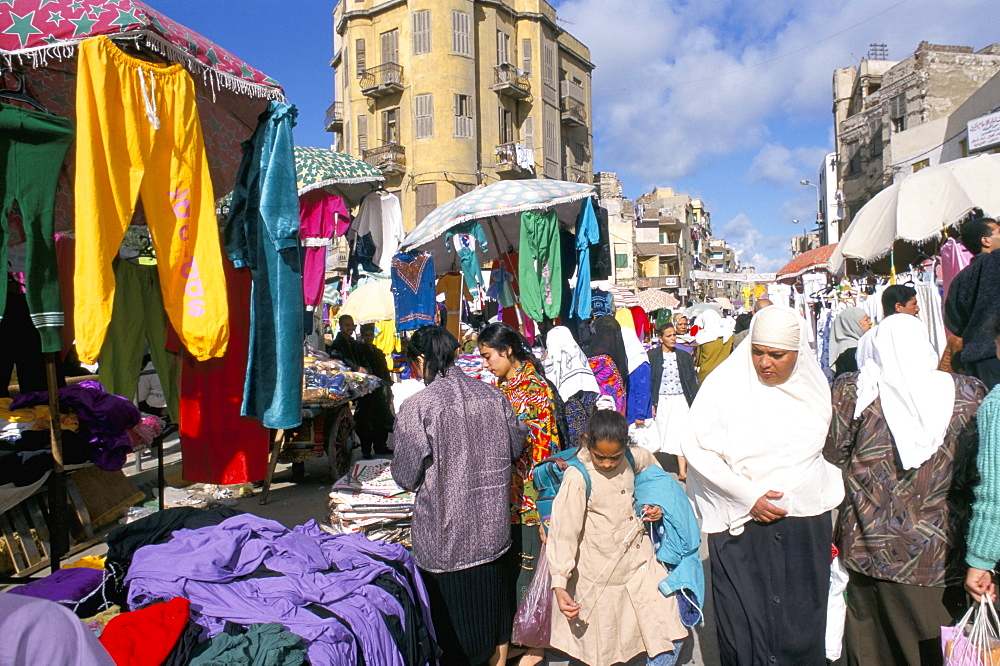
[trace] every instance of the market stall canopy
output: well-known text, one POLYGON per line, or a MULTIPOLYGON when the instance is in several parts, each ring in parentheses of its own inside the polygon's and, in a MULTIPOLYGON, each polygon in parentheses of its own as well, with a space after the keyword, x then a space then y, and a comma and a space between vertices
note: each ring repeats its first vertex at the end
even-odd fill
POLYGON ((830 259, 838 244, 834 243, 810 250, 797 256, 777 272, 777 280, 786 282, 793 281, 800 276, 806 273, 818 270, 829 270, 830 259))
POLYGON ((602 290, 607 291, 612 294, 614 301, 614 306, 616 309, 640 306, 640 301, 633 291, 617 285, 609 284, 607 287, 601 286, 602 290))
POLYGON ((639 292, 638 297, 639 306, 647 312, 665 308, 670 309, 676 308, 679 304, 679 300, 673 295, 658 289, 647 289, 639 292))
POLYGON ((349 315, 353 318, 356 324, 374 323, 395 318, 395 309, 390 279, 376 279, 359 287, 349 294, 344 304, 338 312, 338 316, 349 315))
MULTIPOLYGON (((433 253, 438 273, 454 268, 445 260, 449 253, 446 244, 446 234, 449 229, 473 220, 483 220, 483 227, 488 243, 488 250, 479 254, 482 260, 496 259, 500 253, 518 249, 520 233, 520 216, 522 212, 554 210, 564 228, 573 231, 583 201, 595 195, 594 185, 547 179, 526 180, 504 180, 468 192, 440 206, 427 215, 403 240, 401 250, 421 250, 433 253)), ((458 265, 456 253, 452 250, 453 264, 458 265)))
MULTIPOLYGON (((285 99, 277 82, 201 35, 175 22, 138 0, 101 1, 97 0, 6 0, 0 3, 0 25, 8 26, 0 32, 0 63, 26 75, 27 92, 51 114, 75 119, 76 48, 83 39, 105 35, 130 52, 141 52, 144 57, 179 63, 192 75, 197 93, 197 101, 213 184, 217 194, 232 189, 241 155, 240 143, 251 136, 269 99, 285 99)), ((73 180, 73 157, 69 156, 64 166, 65 179, 61 177, 56 202, 55 222, 57 231, 67 231, 73 228, 72 184, 73 180)))
POLYGON ((988 215, 1000 213, 1000 154, 983 154, 927 167, 882 190, 858 211, 842 238, 830 261, 832 271, 839 274, 844 272, 847 259, 854 259, 870 265, 895 250, 896 269, 904 269, 912 259, 918 258, 922 247, 940 241, 943 230, 959 222, 975 208, 980 208, 988 215))
MULTIPOLYGON (((324 189, 345 199, 348 207, 356 207, 363 197, 384 181, 384 177, 378 169, 353 156, 322 148, 294 146, 297 189, 299 196, 316 189, 324 189)), ((231 191, 220 202, 228 206, 232 196, 231 191)))
POLYGON ((732 311, 736 309, 730 299, 726 297, 713 297, 713 303, 719 306, 724 310, 732 311))
POLYGON ((718 304, 712 303, 694 303, 684 310, 684 316, 691 320, 698 315, 708 310, 715 310, 721 317, 723 314, 722 308, 718 304))

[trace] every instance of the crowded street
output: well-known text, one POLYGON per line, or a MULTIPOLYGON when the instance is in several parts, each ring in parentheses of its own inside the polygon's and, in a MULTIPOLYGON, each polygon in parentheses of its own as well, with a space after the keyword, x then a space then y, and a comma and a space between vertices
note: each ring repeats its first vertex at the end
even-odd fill
POLYGON ((1000 666, 1000 387, 1000 54, 989 0, 953 7, 928 0, 868 0, 776 6, 643 0, 332 0, 280 4, 254 0, 0 0, 0 254, 8 280, 0 296, 0 666, 299 666, 1000 666))

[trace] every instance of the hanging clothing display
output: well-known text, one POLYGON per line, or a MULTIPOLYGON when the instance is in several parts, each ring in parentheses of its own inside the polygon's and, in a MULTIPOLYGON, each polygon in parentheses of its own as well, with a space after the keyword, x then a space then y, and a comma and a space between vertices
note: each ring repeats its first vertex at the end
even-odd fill
POLYGON ((406 253, 399 253, 392 258, 391 275, 395 309, 397 330, 401 332, 418 329, 435 323, 436 296, 434 274, 434 261, 429 253, 412 254, 406 253))
MULTIPOLYGON (((22 216, 27 253, 25 265, 25 291, 32 324, 38 329, 43 353, 62 350, 61 329, 64 323, 53 230, 55 198, 58 178, 66 152, 74 136, 73 124, 67 119, 42 112, 0 103, 0 232, 0 264, 6 272, 8 249, 11 236, 7 218, 15 201, 22 216)), ((4 314, 7 291, 0 287, 0 316, 4 314)))
POLYGON ((178 64, 151 63, 123 53, 107 36, 99 36, 79 43, 76 106, 78 124, 75 179, 75 321, 78 355, 83 363, 93 363, 99 354, 111 315, 115 279, 110 267, 140 195, 156 252, 165 309, 184 346, 200 360, 223 356, 229 336, 225 290, 214 197, 192 77, 178 64))
POLYGON ((543 321, 546 317, 554 319, 560 315, 562 295, 562 270, 559 239, 559 221, 555 212, 526 211, 521 215, 518 280, 522 307, 526 315, 534 321, 543 321))
POLYGON ((373 263, 379 267, 379 272, 386 273, 390 271, 391 261, 404 237, 400 202, 396 195, 387 192, 373 193, 366 195, 360 206, 354 225, 359 238, 370 233, 375 252, 372 256, 373 263))
POLYGON ((964 246, 953 238, 948 238, 942 246, 940 251, 941 267, 941 275, 943 283, 943 292, 946 296, 952 281, 959 272, 969 265, 973 256, 964 246))
POLYGON ((119 258, 112 263, 116 285, 111 319, 100 355, 99 380, 110 393, 132 399, 136 394, 144 353, 148 350, 161 381, 171 419, 176 423, 179 419, 179 358, 167 350, 167 333, 169 325, 163 303, 158 274, 156 266, 141 265, 119 258))
POLYGON ((452 228, 446 232, 446 241, 449 251, 453 250, 457 253, 467 288, 471 291, 475 291, 484 286, 480 260, 478 250, 488 251, 489 245, 481 225, 478 221, 471 221, 452 228))
POLYGON ((8 396, 8 389, 15 367, 20 392, 46 390, 46 373, 39 331, 32 323, 25 295, 12 275, 8 274, 7 286, 1 287, 6 293, 6 307, 3 318, 0 322, 0 396, 8 396))
POLYGON ((180 425, 183 477, 186 481, 219 484, 244 483, 263 480, 267 473, 269 447, 268 432, 258 421, 240 415, 249 350, 251 274, 248 269, 235 270, 226 262, 225 267, 232 336, 228 351, 223 358, 199 362, 189 354, 183 354, 181 378, 180 425))
POLYGON ((381 273, 381 268, 373 262, 376 254, 376 248, 370 234, 359 235, 349 232, 348 234, 350 251, 347 270, 351 281, 357 281, 361 277, 360 271, 371 273, 381 273))
POLYGON ((634 306, 629 309, 633 318, 634 328, 640 340, 645 340, 651 331, 651 323, 645 310, 639 306, 634 306))
POLYGON ((249 348, 241 415, 259 419, 267 428, 288 429, 301 425, 303 317, 303 295, 298 243, 299 215, 292 135, 297 109, 289 104, 271 100, 266 111, 258 118, 258 125, 251 139, 243 144, 244 154, 240 165, 225 233, 227 253, 235 268, 249 267, 253 280, 251 295, 249 348))
POLYGON ((578 253, 577 262, 577 280, 570 311, 571 316, 581 319, 588 319, 591 315, 592 293, 590 287, 591 275, 590 246, 601 242, 600 230, 592 199, 586 199, 582 204, 576 227, 576 243, 575 247, 578 253))
POLYGON ((615 311, 614 317, 621 327, 630 329, 635 331, 635 321, 630 310, 626 308, 620 308, 615 311))
POLYGON ((943 311, 943 303, 935 283, 928 281, 917 281, 914 286, 916 290, 919 309, 918 317, 926 328, 929 340, 939 357, 943 354, 947 344, 947 333, 944 326, 943 311))
POLYGON ((611 255, 611 242, 609 230, 609 221, 607 208, 597 207, 597 220, 599 231, 599 244, 589 255, 590 263, 590 280, 607 280, 612 276, 614 264, 611 255))
POLYGON ((613 298, 612 294, 598 289, 592 289, 592 316, 595 318, 606 315, 613 315, 614 313, 612 306, 613 298))
POLYGON ((302 267, 304 301, 307 306, 317 307, 322 301, 325 278, 327 251, 333 244, 333 239, 344 234, 350 224, 350 217, 343 199, 322 189, 316 189, 305 193, 299 199, 299 239, 304 248, 302 267))

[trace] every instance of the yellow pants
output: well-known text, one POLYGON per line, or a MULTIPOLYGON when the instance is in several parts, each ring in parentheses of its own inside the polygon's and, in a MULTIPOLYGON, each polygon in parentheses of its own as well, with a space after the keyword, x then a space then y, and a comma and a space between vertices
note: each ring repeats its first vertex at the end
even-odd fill
POLYGON ((87 364, 95 361, 104 340, 112 310, 115 282, 111 265, 140 195, 156 253, 164 306, 169 320, 188 350, 200 361, 224 355, 229 337, 227 299, 213 192, 192 79, 180 65, 152 63, 130 57, 103 35, 80 43, 76 100, 77 132, 75 198, 75 332, 78 357, 87 364))

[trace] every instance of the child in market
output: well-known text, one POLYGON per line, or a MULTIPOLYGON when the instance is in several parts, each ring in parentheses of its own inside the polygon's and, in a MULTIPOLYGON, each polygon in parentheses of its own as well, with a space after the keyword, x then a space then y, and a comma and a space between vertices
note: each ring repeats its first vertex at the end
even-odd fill
POLYGON ((590 483, 578 467, 571 465, 566 470, 553 506, 547 554, 555 600, 552 613, 551 646, 586 664, 628 663, 670 666, 675 663, 680 642, 688 633, 680 617, 676 595, 666 596, 657 588, 669 573, 657 559, 646 523, 659 523, 663 515, 663 507, 643 504, 641 517, 637 515, 634 497, 636 475, 657 464, 652 454, 639 446, 629 446, 628 423, 617 411, 598 411, 590 419, 577 456, 589 475, 590 483))

